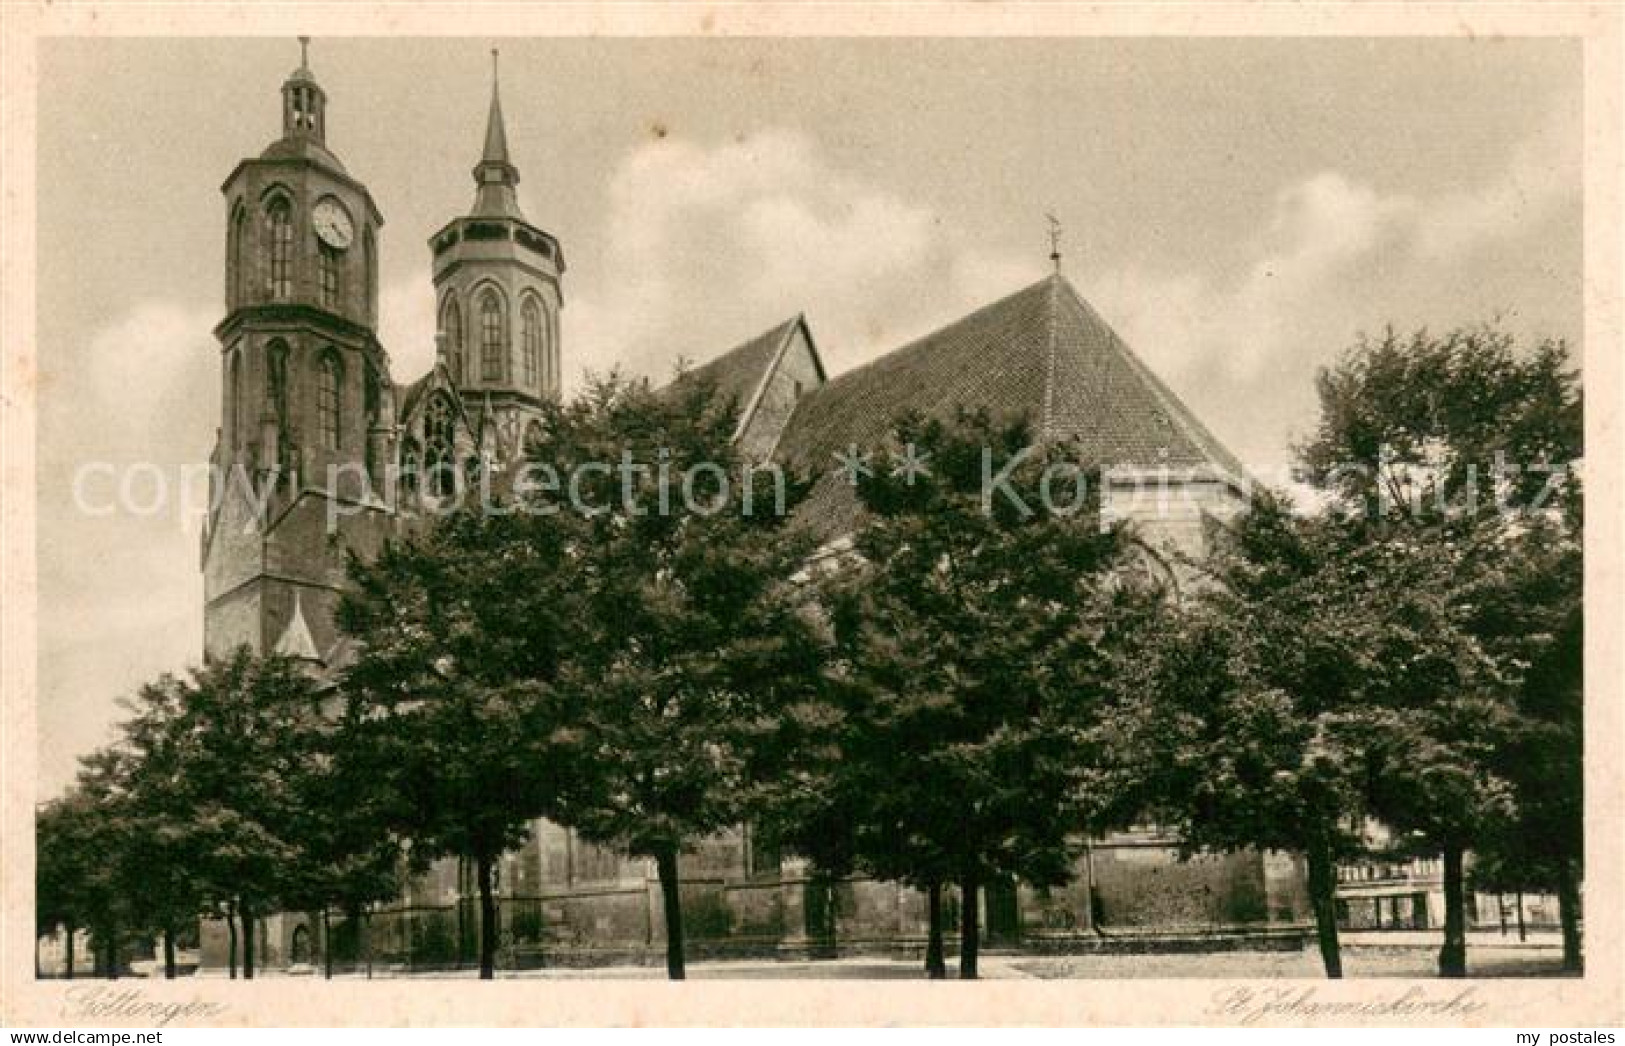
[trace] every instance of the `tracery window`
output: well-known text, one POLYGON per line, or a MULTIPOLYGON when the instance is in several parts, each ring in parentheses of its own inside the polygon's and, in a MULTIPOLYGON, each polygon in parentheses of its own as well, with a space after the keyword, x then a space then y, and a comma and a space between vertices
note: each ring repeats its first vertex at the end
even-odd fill
POLYGON ((487 289, 480 301, 481 355, 481 376, 484 381, 500 381, 503 377, 503 363, 505 340, 502 301, 496 290, 487 289))
POLYGON ((464 333, 460 307, 454 297, 448 297, 442 315, 442 329, 446 336, 447 346, 447 365, 453 382, 461 383, 467 380, 464 370, 464 333))
POLYGON ((341 365, 336 355, 330 351, 323 355, 320 366, 317 402, 318 428, 323 447, 328 450, 338 450, 341 445, 341 398, 342 374, 341 365))
POLYGON ((524 303, 522 310, 522 353, 523 377, 526 388, 534 390, 537 386, 542 348, 543 331, 541 311, 534 297, 529 297, 524 303))
POLYGON ((318 241, 318 247, 320 270, 320 299, 323 306, 330 309, 338 306, 340 298, 340 280, 341 260, 339 251, 324 242, 318 241))
POLYGON ((267 210, 267 219, 269 254, 269 285, 271 300, 276 301, 288 301, 292 296, 293 225, 290 206, 287 200, 279 197, 271 202, 267 210))
POLYGON ((426 489, 436 497, 452 496, 456 488, 456 466, 452 408, 446 396, 436 393, 426 407, 424 428, 425 446, 426 489))

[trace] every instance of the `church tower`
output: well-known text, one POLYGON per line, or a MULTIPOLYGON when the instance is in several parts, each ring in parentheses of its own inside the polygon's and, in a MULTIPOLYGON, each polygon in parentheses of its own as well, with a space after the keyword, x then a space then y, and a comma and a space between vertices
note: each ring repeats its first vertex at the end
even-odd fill
POLYGON ((496 70, 497 52, 493 51, 493 83, 483 151, 472 172, 477 192, 470 212, 451 221, 430 238, 437 306, 438 352, 465 405, 480 418, 482 453, 493 456, 497 468, 521 452, 542 400, 559 396, 561 380, 559 329, 564 261, 557 239, 525 219, 515 191, 521 177, 509 154, 496 70))
POLYGON ((349 174, 328 146, 327 97, 308 66, 307 39, 301 38, 301 63, 282 85, 282 134, 257 157, 242 160, 221 187, 226 203, 225 318, 214 330, 221 347, 222 413, 213 460, 217 487, 203 547, 206 596, 206 651, 217 655, 245 643, 259 652, 281 646, 314 661, 332 640, 330 610, 343 572, 340 548, 366 515, 394 452, 394 408, 386 355, 378 340, 378 231, 384 222, 366 187, 349 174), (316 521, 336 517, 343 525, 325 541, 316 521), (335 502, 355 511, 328 513, 335 502))

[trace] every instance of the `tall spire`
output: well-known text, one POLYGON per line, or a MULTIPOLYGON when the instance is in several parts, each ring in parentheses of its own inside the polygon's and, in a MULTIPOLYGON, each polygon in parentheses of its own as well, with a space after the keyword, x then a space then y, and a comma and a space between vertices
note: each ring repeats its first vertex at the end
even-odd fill
POLYGON ((480 162, 472 171, 478 189, 472 215, 479 216, 522 218, 515 189, 519 181, 519 172, 510 160, 500 99, 499 85, 498 50, 492 49, 492 92, 483 152, 480 162))

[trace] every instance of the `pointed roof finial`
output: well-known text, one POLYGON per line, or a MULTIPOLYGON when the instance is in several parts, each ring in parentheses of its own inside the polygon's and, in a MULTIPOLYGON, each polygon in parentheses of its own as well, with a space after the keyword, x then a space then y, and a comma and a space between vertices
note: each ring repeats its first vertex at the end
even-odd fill
POLYGON ((1060 242, 1063 230, 1060 222, 1052 212, 1045 212, 1049 225, 1049 235, 1051 248, 1050 259, 1057 274, 1061 273, 1061 263, 1062 255, 1060 249, 1060 242))
POLYGON ((519 180, 519 172, 510 160, 499 93, 499 50, 492 48, 492 89, 486 134, 482 156, 472 173, 478 189, 473 213, 477 215, 522 218, 514 189, 519 180))
POLYGON ((300 68, 308 71, 308 47, 311 37, 302 35, 298 37, 301 48, 301 55, 300 68))
POLYGON ((498 51, 493 47, 492 52, 493 67, 492 93, 485 144, 481 161, 482 165, 510 166, 503 116, 501 108, 498 75, 498 51))

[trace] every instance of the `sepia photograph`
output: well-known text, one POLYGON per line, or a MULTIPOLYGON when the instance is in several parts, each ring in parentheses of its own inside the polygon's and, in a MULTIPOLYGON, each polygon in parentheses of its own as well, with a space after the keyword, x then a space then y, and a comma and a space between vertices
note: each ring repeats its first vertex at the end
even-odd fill
MULTIPOLYGON (((1589 197, 1596 43, 1578 34, 1120 35, 700 32, 696 35, 338 29, 316 16, 249 31, 42 34, 29 40, 33 128, 29 385, 6 388, 31 403, 30 471, 6 470, 6 501, 25 496, 31 601, 31 628, 26 689, 8 681, 8 845, 9 983, 57 994, 60 1025, 210 1023, 258 992, 436 991, 476 1023, 555 1022, 480 1011, 482 992, 627 990, 645 981, 737 981, 733 994, 770 1000, 804 982, 1045 982, 1108 1000, 1126 987, 1189 997, 1193 1023, 1417 1020, 1477 1026, 1506 994, 1592 991, 1620 1024, 1618 867, 1621 802, 1587 768, 1618 755, 1618 707, 1599 734, 1591 644, 1619 639, 1585 520, 1618 537, 1618 464, 1586 446, 1603 410, 1617 422, 1617 343, 1596 345, 1595 227, 1618 203, 1589 197)), ((854 1023, 911 1022, 874 994, 854 1023)), ((1011 1005, 988 1022, 1050 1023, 1011 1005)))

